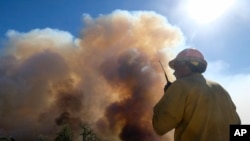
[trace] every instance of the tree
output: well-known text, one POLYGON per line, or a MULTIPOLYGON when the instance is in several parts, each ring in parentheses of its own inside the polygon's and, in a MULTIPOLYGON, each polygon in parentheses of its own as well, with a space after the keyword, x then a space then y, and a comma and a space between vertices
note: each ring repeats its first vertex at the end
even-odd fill
POLYGON ((83 129, 81 136, 82 134, 83 140, 84 141, 101 141, 89 126, 90 125, 85 124, 80 126, 82 127, 82 131, 83 129))
POLYGON ((63 126, 61 131, 60 131, 55 139, 55 141, 72 141, 73 139, 73 134, 71 129, 69 125, 68 126, 67 124, 63 126))

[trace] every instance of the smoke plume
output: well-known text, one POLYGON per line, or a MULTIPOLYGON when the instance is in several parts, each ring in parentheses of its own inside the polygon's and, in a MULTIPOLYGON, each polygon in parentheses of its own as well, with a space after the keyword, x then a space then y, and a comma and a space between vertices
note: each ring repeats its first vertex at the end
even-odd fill
POLYGON ((130 140, 145 141, 158 141, 163 140, 153 132, 151 123, 152 113, 152 109, 163 93, 162 89, 165 83, 164 76, 158 62, 159 59, 165 63, 169 60, 164 49, 178 46, 182 41, 182 33, 178 28, 169 24, 165 17, 153 12, 130 12, 117 10, 112 13, 107 15, 101 15, 95 19, 85 13, 83 20, 85 25, 79 38, 75 39, 72 35, 66 32, 55 29, 35 29, 27 33, 21 33, 14 31, 8 31, 8 40, 4 47, 4 51, 0 57, 0 136, 11 136, 18 140, 36 140, 39 135, 45 135, 53 139, 62 124, 69 124, 74 132, 75 140, 79 140, 79 136, 81 131, 80 125, 84 123, 90 124, 101 138, 105 140, 132 141, 130 140))

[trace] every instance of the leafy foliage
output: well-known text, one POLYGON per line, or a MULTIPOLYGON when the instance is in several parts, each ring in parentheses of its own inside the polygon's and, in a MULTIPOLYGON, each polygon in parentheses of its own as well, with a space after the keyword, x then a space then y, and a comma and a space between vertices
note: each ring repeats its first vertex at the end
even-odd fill
POLYGON ((73 139, 73 134, 71 129, 69 125, 65 124, 67 125, 64 125, 61 131, 60 131, 55 139, 55 141, 72 141, 73 139))
POLYGON ((81 134, 83 138, 83 141, 101 141, 93 131, 90 127, 89 125, 85 124, 81 126, 82 128, 82 133, 81 134))

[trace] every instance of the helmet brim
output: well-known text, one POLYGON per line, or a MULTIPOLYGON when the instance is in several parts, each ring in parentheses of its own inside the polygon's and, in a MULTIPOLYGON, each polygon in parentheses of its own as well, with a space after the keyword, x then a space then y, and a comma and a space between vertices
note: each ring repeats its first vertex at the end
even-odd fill
POLYGON ((197 58, 195 57, 187 57, 183 58, 179 59, 181 58, 177 59, 179 58, 172 59, 174 60, 169 61, 169 64, 170 68, 175 69, 175 66, 176 62, 187 61, 191 62, 194 61, 198 63, 205 64, 203 65, 207 66, 207 64, 206 60, 197 58))

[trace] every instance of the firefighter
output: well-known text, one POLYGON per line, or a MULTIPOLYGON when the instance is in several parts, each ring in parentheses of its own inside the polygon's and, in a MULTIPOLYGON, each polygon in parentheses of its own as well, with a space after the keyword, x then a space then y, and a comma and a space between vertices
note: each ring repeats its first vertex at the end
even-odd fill
POLYGON ((176 80, 172 83, 167 83, 164 89, 164 95, 155 106, 153 110, 153 116, 152 123, 155 131, 158 135, 162 135, 175 128, 174 137, 174 141, 229 141, 229 128, 230 124, 242 124, 236 111, 236 107, 227 91, 219 84, 215 82, 206 79, 202 74, 206 69, 207 63, 201 52, 193 48, 187 48, 180 52, 175 59, 169 62, 169 66, 173 69, 176 80))

